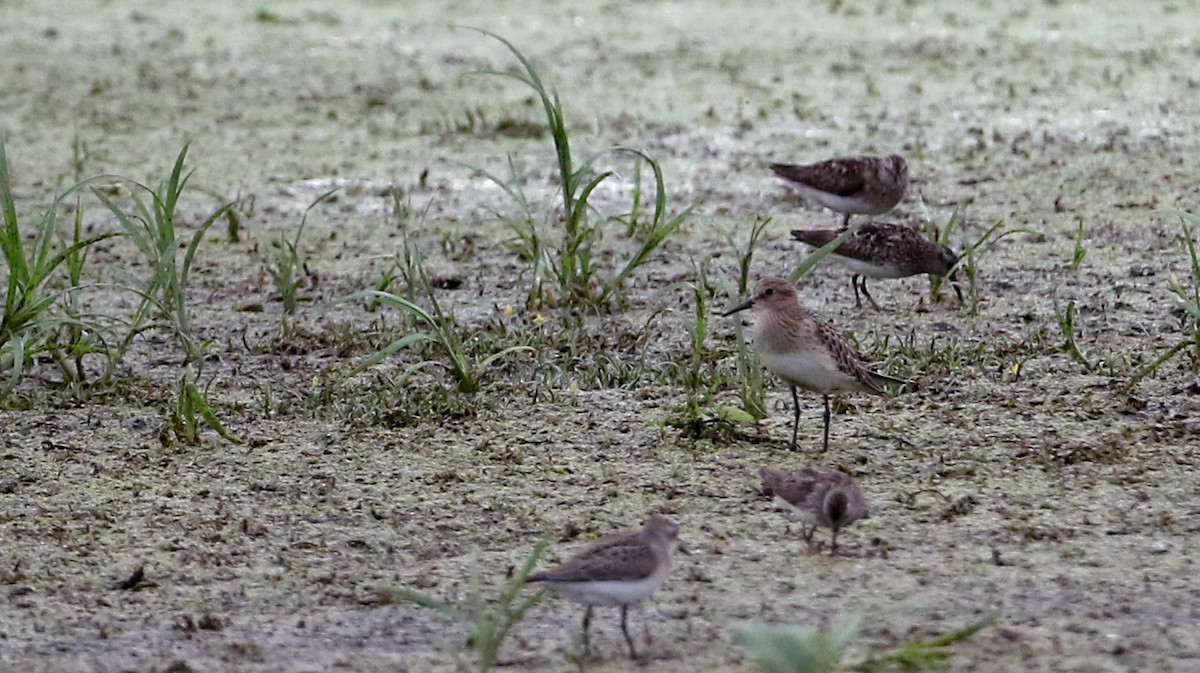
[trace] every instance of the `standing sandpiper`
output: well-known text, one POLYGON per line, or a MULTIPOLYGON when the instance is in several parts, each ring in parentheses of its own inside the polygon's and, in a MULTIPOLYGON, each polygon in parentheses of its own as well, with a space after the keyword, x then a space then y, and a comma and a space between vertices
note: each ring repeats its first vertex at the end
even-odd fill
POLYGON ((797 436, 800 411, 797 388, 822 393, 824 398, 824 436, 822 452, 828 450, 830 423, 830 394, 861 392, 884 394, 890 386, 904 387, 909 382, 873 372, 867 368, 839 331, 822 321, 799 303, 797 291, 788 280, 780 277, 766 277, 758 282, 751 297, 723 315, 727 316, 752 307, 764 309, 752 328, 752 336, 756 350, 767 370, 784 380, 790 387, 794 405, 793 432, 789 449, 797 450, 797 436))
POLYGON ((670 560, 675 551, 688 552, 678 537, 678 526, 663 517, 653 516, 646 521, 640 531, 617 535, 603 539, 582 551, 557 568, 528 576, 528 582, 544 582, 550 588, 570 599, 586 606, 582 623, 585 656, 589 648, 588 632, 593 606, 619 606, 621 610, 621 628, 632 659, 639 658, 627 628, 628 606, 646 599, 661 586, 669 574, 670 560))
MULTIPOLYGON (((867 290, 865 278, 900 278, 918 274, 931 274, 939 276, 948 276, 960 302, 964 300, 956 276, 958 257, 949 247, 927 239, 914 229, 903 225, 887 223, 868 223, 859 225, 855 231, 830 254, 852 271, 852 285, 856 299, 856 307, 861 307, 860 288, 875 309, 880 308, 867 290)), ((816 248, 825 246, 845 230, 821 229, 817 230, 791 230, 793 238, 816 248)))
POLYGON ((811 546, 813 535, 818 527, 831 528, 831 555, 835 554, 837 547, 836 539, 840 529, 869 516, 869 511, 859 484, 849 475, 834 469, 818 467, 810 467, 799 470, 789 471, 765 469, 760 470, 763 491, 791 510, 801 525, 802 538, 811 546))
POLYGON ((770 168, 780 177, 788 180, 801 197, 834 211, 844 213, 843 226, 848 226, 850 214, 882 214, 892 209, 905 195, 909 182, 906 160, 897 154, 885 157, 863 156, 838 158, 807 165, 771 164, 770 168))

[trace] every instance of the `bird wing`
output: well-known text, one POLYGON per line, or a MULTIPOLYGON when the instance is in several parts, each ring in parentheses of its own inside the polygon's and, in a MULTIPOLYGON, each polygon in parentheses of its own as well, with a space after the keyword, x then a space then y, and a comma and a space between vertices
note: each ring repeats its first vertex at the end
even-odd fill
POLYGON ((865 181, 857 163, 851 160, 833 159, 828 161, 807 165, 781 164, 771 164, 770 167, 778 176, 791 181, 803 184, 818 190, 843 197, 853 196, 864 188, 865 181))
POLYGON ((638 534, 612 540, 607 543, 602 542, 585 550, 555 569, 529 576, 529 581, 574 582, 641 579, 651 576, 658 567, 659 563, 651 547, 638 534))
POLYGON ((906 386, 909 382, 873 372, 863 363, 860 357, 849 344, 842 334, 830 325, 817 320, 817 335, 822 344, 826 346, 840 369, 853 377, 865 386, 868 391, 883 395, 889 386, 906 386))
POLYGON ((760 473, 763 485, 763 490, 769 495, 776 496, 797 507, 806 508, 811 508, 815 501, 818 511, 826 489, 823 485, 820 472, 812 468, 787 471, 764 469, 760 473))

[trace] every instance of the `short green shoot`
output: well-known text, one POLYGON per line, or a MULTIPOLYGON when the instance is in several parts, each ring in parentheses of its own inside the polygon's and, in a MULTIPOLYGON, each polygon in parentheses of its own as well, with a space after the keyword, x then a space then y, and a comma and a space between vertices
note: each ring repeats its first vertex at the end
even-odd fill
POLYGON ((541 539, 521 566, 515 570, 498 599, 490 600, 484 594, 481 577, 481 567, 477 553, 472 563, 467 591, 462 600, 452 603, 406 588, 381 588, 377 591, 386 600, 409 603, 434 610, 455 622, 465 630, 464 644, 448 644, 447 649, 453 651, 461 669, 484 673, 496 665, 500 649, 511 630, 522 620, 527 612, 541 601, 545 594, 544 589, 519 600, 519 594, 548 544, 548 539, 541 539), (472 662, 460 658, 463 646, 474 655, 472 662))
MULTIPOLYGON (((939 227, 930 219, 926 218, 926 229, 932 229, 929 233, 934 241, 940 244, 949 246, 953 232, 960 223, 959 211, 955 209, 943 226, 939 227)), ((930 285, 930 302, 939 303, 942 299, 942 283, 948 282, 947 277, 931 274, 927 275, 930 285)))
POLYGON ((1002 229, 1005 221, 999 220, 982 234, 974 243, 968 246, 964 254, 960 259, 958 267, 962 269, 967 279, 971 307, 970 311, 972 315, 977 314, 979 301, 978 282, 979 263, 983 255, 991 251, 1000 240, 1011 235, 1022 233, 1031 233, 1025 228, 1014 228, 1002 229))
POLYGON ((171 426, 177 439, 185 445, 199 445, 203 425, 207 426, 231 443, 240 444, 241 440, 232 434, 220 421, 207 399, 207 388, 202 393, 197 384, 200 372, 194 371, 192 365, 187 364, 180 378, 176 398, 169 412, 171 426))
POLYGON ((1069 300, 1064 308, 1060 309, 1056 297, 1055 302, 1055 308, 1059 326, 1064 338, 1063 349, 1077 362, 1090 372, 1095 368, 1093 364, 1080 349, 1076 337, 1077 328, 1076 324, 1077 306, 1075 299, 1069 300))
POLYGON ((1085 236, 1084 221, 1081 216, 1076 216, 1077 227, 1074 242, 1073 254, 1071 267, 1073 271, 1078 271, 1084 261, 1087 252, 1085 236))
POLYGON ((1182 338, 1164 353, 1142 369, 1122 388, 1127 395, 1143 380, 1153 374, 1167 362, 1180 353, 1190 349, 1193 369, 1200 371, 1200 258, 1198 254, 1197 237, 1200 233, 1200 216, 1185 212, 1172 211, 1180 217, 1184 244, 1190 267, 1190 279, 1184 283, 1172 274, 1168 282, 1168 288, 1176 308, 1181 315, 1181 324, 1182 338))
POLYGON ((316 197, 305 210, 300 223, 293 237, 289 239, 281 235, 273 243, 272 259, 267 261, 267 268, 272 277, 281 300, 286 326, 286 316, 294 314, 298 302, 299 292, 311 274, 308 268, 307 258, 300 252, 299 243, 306 224, 308 215, 313 208, 333 195, 340 188, 333 188, 316 197))

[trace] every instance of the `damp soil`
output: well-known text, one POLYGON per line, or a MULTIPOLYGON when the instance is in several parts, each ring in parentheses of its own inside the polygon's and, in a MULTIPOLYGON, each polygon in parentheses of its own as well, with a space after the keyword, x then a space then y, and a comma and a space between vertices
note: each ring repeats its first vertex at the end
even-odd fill
MULTIPOLYGON (((157 184, 187 141, 193 176, 180 221, 190 231, 224 198, 239 198, 246 214, 236 243, 220 222, 201 245, 189 297, 206 350, 207 392, 241 445, 207 432, 198 447, 176 442, 165 421, 183 363, 169 335, 149 331, 119 368, 115 384, 82 397, 54 388, 54 369, 42 362, 4 404, 0 436, 0 671, 452 671, 465 636, 435 611, 380 599, 379 587, 410 587, 450 601, 467 596, 473 569, 493 594, 544 535, 552 540, 543 565, 657 512, 678 521, 693 554, 677 558, 671 581, 631 618, 651 664, 629 663, 612 609, 598 612, 587 670, 756 670, 730 634, 744 620, 823 627, 857 615, 864 624, 848 660, 995 615, 996 624, 954 648, 954 671, 1194 671, 1199 669, 1200 383, 1193 362, 1181 355, 1129 392, 1122 388, 1141 368, 1184 337, 1168 282, 1191 280, 1175 209, 1195 211, 1200 195, 1200 13, 1192 2, 1126 3, 619 3, 352 2, 344 3, 23 2, 0 2, 0 115, 18 204, 31 215, 79 177, 111 173, 157 184), (915 185, 890 218, 919 226, 960 218, 950 241, 959 250, 1000 221, 1013 232, 982 254, 971 303, 933 302, 924 278, 872 284, 881 312, 854 308, 846 270, 825 264, 802 282, 803 301, 853 336, 868 359, 920 383, 918 391, 891 398, 849 398, 836 405, 831 452, 819 456, 819 398, 803 396, 801 452, 787 452, 791 400, 773 383, 765 421, 689 434, 669 425, 686 400, 669 372, 686 361, 693 264, 711 255, 710 275, 733 279, 734 249, 758 215, 772 217, 752 273, 788 273, 799 258, 789 228, 836 225, 838 218, 792 199, 764 163, 892 151, 907 155, 915 185), (617 146, 642 147, 662 163, 672 210, 695 206, 687 222, 628 283, 625 305, 576 317, 561 307, 528 308, 530 273, 505 244, 520 208, 472 167, 507 176, 510 156, 541 227, 554 225, 553 153, 536 104, 516 81, 476 73, 514 65, 499 43, 452 24, 485 26, 518 44, 562 98, 578 156, 617 146), (489 369, 480 393, 462 396, 436 368, 398 384, 411 353, 346 382, 344 372, 404 329, 399 315, 336 300, 373 285, 393 263, 402 240, 391 192, 412 208, 410 231, 464 330, 537 344, 489 369), (796 527, 756 489, 756 468, 833 464, 860 477, 873 515, 842 534, 839 556, 809 555, 796 527), (311 273, 288 333, 265 261, 319 193, 341 190, 310 212, 300 245, 311 273), (1065 350, 1058 317, 1073 300, 1084 365, 1065 350), (1086 255, 1073 266, 1078 230, 1086 255)), ((504 671, 573 671, 580 608, 550 597, 527 613, 500 654, 504 671)), ((137 298, 124 288, 146 270, 128 240, 110 239, 89 256, 87 301, 97 315, 128 316, 137 298)), ((619 173, 596 192, 596 217, 628 210, 635 166, 618 154, 596 160, 619 173)), ((707 350, 711 371, 731 369, 734 323, 712 317, 707 350)), ((614 222, 596 263, 613 267, 635 247, 614 222)), ((85 202, 85 224, 96 233, 117 227, 98 205, 85 202)), ((724 386, 713 403, 736 403, 736 390, 724 386)))

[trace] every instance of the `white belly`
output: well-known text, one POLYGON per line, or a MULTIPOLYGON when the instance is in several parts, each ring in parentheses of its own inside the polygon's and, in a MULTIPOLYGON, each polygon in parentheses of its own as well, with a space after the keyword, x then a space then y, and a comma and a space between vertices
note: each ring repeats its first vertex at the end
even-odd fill
POLYGON ((906 275, 897 265, 891 264, 876 264, 834 254, 832 256, 851 271, 853 274, 865 276, 871 278, 900 278, 906 275))
POLYGON ((800 508, 787 501, 780 497, 776 496, 775 501, 789 509, 796 520, 804 524, 814 526, 821 526, 820 518, 817 514, 809 510, 800 508))
POLYGON ((668 574, 664 572, 640 580, 628 581, 602 581, 545 583, 551 588, 565 597, 585 605, 608 606, 619 606, 639 602, 649 597, 660 587, 668 574))
POLYGON ((791 385, 822 393, 842 393, 868 390, 865 386, 854 377, 840 370, 829 353, 813 352, 786 355, 777 353, 763 352, 760 357, 766 369, 791 385))
POLYGON ((865 199, 860 196, 845 197, 821 191, 800 183, 791 183, 789 186, 799 193, 803 198, 840 213, 863 214, 879 214, 889 211, 894 204, 881 203, 876 199, 865 199))

